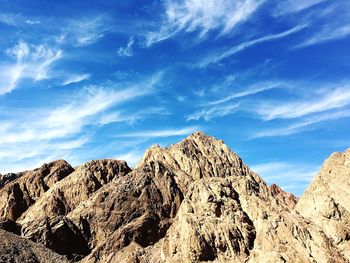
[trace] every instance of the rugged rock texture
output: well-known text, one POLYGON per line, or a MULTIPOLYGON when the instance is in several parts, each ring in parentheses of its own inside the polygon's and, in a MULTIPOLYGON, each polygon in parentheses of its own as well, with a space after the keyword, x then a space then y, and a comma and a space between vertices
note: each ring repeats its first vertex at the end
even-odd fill
POLYGON ((186 193, 188 185, 194 181, 203 178, 214 177, 245 176, 249 171, 248 166, 244 164, 237 154, 232 151, 226 146, 222 140, 216 140, 215 138, 205 135, 201 132, 197 132, 192 134, 187 138, 177 144, 172 145, 168 148, 161 148, 157 145, 151 147, 145 154, 138 166, 141 167, 153 160, 158 161, 177 172, 175 178, 184 193, 185 191, 186 193))
POLYGON ((104 185, 110 182, 114 179, 120 176, 124 176, 132 170, 127 165, 125 161, 120 161, 108 159, 103 160, 97 160, 91 161, 79 167, 64 180, 57 183, 40 198, 19 220, 21 223, 25 223, 29 221, 36 220, 39 218, 51 217, 55 216, 66 215, 81 203, 87 200, 99 189, 104 185))
POLYGON ((281 202, 285 204, 291 209, 293 209, 295 206, 298 200, 298 198, 291 193, 286 192, 281 189, 278 185, 274 184, 273 184, 269 186, 270 194, 275 198, 281 202))
POLYGON ((45 263, 49 262, 62 263, 68 263, 69 261, 63 256, 57 254, 51 251, 51 250, 26 239, 0 229, 0 262, 23 263, 45 263))
POLYGON ((342 154, 338 152, 332 154, 328 160, 326 160, 319 174, 315 177, 306 191, 297 203, 296 209, 300 214, 309 219, 321 228, 328 237, 340 250, 345 257, 350 261, 350 148, 342 154))
MULTIPOLYGON (((167 148, 152 146, 135 169, 131 170, 124 161, 110 160, 91 161, 79 167, 73 172, 67 163, 60 161, 62 168, 45 172, 29 171, 0 188, 0 210, 3 219, 0 224, 1 231, 16 241, 10 244, 14 250, 20 251, 26 241, 32 249, 31 240, 67 257, 71 260, 82 262, 123 262, 128 263, 165 262, 169 263, 224 262, 349 262, 350 184, 350 149, 343 154, 337 153, 329 159, 304 195, 299 200, 293 195, 285 192, 276 185, 269 186, 221 141, 197 131, 182 141, 167 148), (15 194, 18 188, 23 195, 15 194), (24 239, 6 231, 21 235, 24 239), (63 170, 63 176, 57 176, 63 170)), ((20 253, 19 259, 44 254, 30 249, 30 256, 22 252, 6 252, 4 262, 15 262, 15 253, 20 253)), ((56 254, 49 252, 46 262, 61 262, 55 260, 56 254)))
POLYGON ((41 243, 59 253, 67 255, 71 258, 80 258, 90 253, 88 242, 85 238, 86 234, 80 231, 80 229, 65 216, 76 208, 81 203, 91 198, 96 191, 113 180, 119 177, 123 177, 131 171, 125 161, 120 161, 107 159, 105 160, 98 160, 89 162, 79 167, 71 174, 63 180, 57 183, 50 189, 32 206, 17 220, 22 226, 21 235, 34 241, 41 243))
POLYGON ((179 208, 183 197, 182 193, 177 186, 174 179, 174 174, 158 162, 152 162, 140 168, 135 170, 124 177, 119 178, 108 185, 102 188, 96 193, 92 199, 82 204, 67 216, 79 226, 90 243, 90 247, 93 248, 92 254, 85 260, 89 262, 96 260, 102 262, 106 262, 115 256, 119 251, 133 242, 145 247, 152 245, 164 236, 179 208))
POLYGON ((10 173, 2 175, 0 173, 0 189, 6 185, 7 184, 22 176, 25 173, 23 172, 21 173, 10 173))
POLYGON ((15 220, 33 204, 52 186, 57 182, 61 180, 74 171, 74 169, 66 162, 62 160, 58 160, 44 165, 40 168, 26 172, 23 175, 7 184, 2 188, 0 190, 0 219, 8 219, 15 220))

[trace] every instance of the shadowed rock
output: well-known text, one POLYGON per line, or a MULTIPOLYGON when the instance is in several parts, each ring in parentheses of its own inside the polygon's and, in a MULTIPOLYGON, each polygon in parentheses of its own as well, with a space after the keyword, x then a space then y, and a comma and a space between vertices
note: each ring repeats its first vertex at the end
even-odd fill
POLYGON ((7 184, 2 188, 0 190, 0 218, 7 219, 16 220, 48 190, 53 185, 67 176, 75 170, 66 162, 62 160, 52 162, 32 171, 25 172, 23 175, 7 184))
MULTIPOLYGON (((0 210, 4 219, 0 224, 0 228, 16 233, 43 245, 76 261, 85 262, 98 262, 151 263, 242 262, 250 263, 261 262, 349 262, 350 188, 350 149, 343 154, 337 153, 326 161, 320 173, 299 201, 295 196, 284 191, 276 185, 267 186, 263 179, 249 168, 238 155, 229 149, 223 142, 197 131, 178 143, 166 148, 154 146, 147 150, 138 166, 133 171, 122 161, 108 159, 88 162, 65 176, 53 176, 61 173, 60 169, 47 172, 45 168, 26 173, 6 184, 0 191, 0 196, 4 202, 0 204, 0 210)), ((9 260, 16 260, 15 254, 24 252, 6 252, 9 260)), ((16 237, 20 244, 30 241, 16 237)), ((20 248, 13 244, 15 250, 20 248)), ((51 259, 46 262, 57 262, 51 259)), ((12 233, 4 232, 12 237, 12 233)))

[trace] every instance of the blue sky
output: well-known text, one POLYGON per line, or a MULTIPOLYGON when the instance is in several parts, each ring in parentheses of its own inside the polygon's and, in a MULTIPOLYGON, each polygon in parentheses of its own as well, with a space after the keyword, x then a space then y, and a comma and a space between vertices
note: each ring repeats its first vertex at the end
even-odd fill
POLYGON ((112 1, 62 1, 0 0, 0 173, 29 169, 55 159, 65 159, 74 165, 97 158, 121 158, 133 165, 140 159, 145 149, 155 143, 165 146, 178 141, 193 131, 200 130, 223 140, 269 183, 276 182, 286 190, 301 194, 324 160, 334 151, 342 151, 350 146, 350 3, 346 0, 331 1, 319 0, 179 0, 148 1, 144 0, 112 1))

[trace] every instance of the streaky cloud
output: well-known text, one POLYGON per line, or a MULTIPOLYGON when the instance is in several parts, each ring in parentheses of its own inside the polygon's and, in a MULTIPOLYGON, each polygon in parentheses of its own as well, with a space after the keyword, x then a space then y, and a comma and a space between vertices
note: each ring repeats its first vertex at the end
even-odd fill
POLYGON ((300 12, 307 9, 326 1, 327 0, 287 0, 285 1, 279 1, 276 8, 273 13, 275 16, 279 16, 286 15, 291 13, 295 13, 300 12))
POLYGON ((340 25, 327 25, 317 32, 300 44, 294 47, 297 48, 303 48, 308 47, 314 45, 320 44, 331 41, 339 40, 345 38, 350 35, 350 20, 349 23, 344 25, 338 26, 340 25))
POLYGON ((67 78, 67 79, 62 82, 62 86, 68 85, 70 84, 82 82, 82 81, 90 79, 91 75, 89 74, 78 74, 76 75, 72 75, 67 78))
POLYGON ((187 115, 186 118, 187 121, 204 119, 205 121, 209 121, 212 119, 225 116, 232 114, 238 110, 240 104, 238 103, 232 103, 234 104, 223 105, 219 105, 199 110, 192 114, 187 115))
POLYGON ((170 137, 187 135, 193 132, 199 130, 199 126, 190 126, 188 127, 177 129, 171 129, 153 130, 141 131, 137 132, 133 132, 122 134, 118 134, 114 137, 121 138, 135 137, 146 138, 169 137, 170 137))
POLYGON ((285 83, 281 82, 264 82, 252 86, 247 88, 247 89, 234 92, 228 95, 223 98, 216 100, 207 102, 206 104, 209 105, 215 105, 224 103, 231 100, 248 96, 257 94, 268 90, 280 88, 286 85, 285 83))
POLYGON ((343 86, 345 87, 339 87, 335 89, 331 88, 327 89, 327 91, 324 91, 322 95, 315 98, 315 96, 311 95, 310 99, 285 103, 277 102, 262 103, 256 108, 255 112, 259 115, 265 120, 282 119, 292 119, 302 117, 311 114, 316 113, 323 112, 334 109, 341 108, 345 106, 350 105, 350 89, 348 85, 343 86))
POLYGON ((264 1, 262 0, 183 0, 179 1, 171 0, 167 0, 165 3, 165 12, 161 27, 159 31, 151 32, 146 36, 146 45, 150 46, 156 43, 173 37, 178 34, 183 32, 185 33, 198 32, 199 39, 204 39, 209 31, 214 30, 219 30, 221 35, 229 34, 238 24, 247 20, 258 8, 264 1))
POLYGON ((350 110, 341 110, 343 111, 338 111, 331 113, 327 113, 316 115, 312 117, 307 118, 281 128, 270 129, 259 131, 254 134, 250 137, 251 139, 271 137, 280 137, 292 135, 300 133, 311 129, 312 131, 312 126, 319 123, 329 121, 336 120, 344 118, 350 118, 350 110))
POLYGON ((242 43, 227 50, 223 52, 217 53, 206 58, 199 63, 199 67, 204 67, 210 64, 219 62, 226 58, 227 58, 248 48, 261 43, 276 40, 283 38, 300 31, 307 27, 307 24, 301 24, 303 25, 298 25, 292 28, 282 32, 275 34, 268 35, 255 39, 243 42, 242 43))

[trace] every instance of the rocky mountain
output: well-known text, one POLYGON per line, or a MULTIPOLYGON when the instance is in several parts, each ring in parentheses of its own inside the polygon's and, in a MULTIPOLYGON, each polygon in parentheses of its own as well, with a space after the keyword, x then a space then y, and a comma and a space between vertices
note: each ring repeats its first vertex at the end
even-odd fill
POLYGON ((180 142, 167 148, 154 146, 147 150, 139 164, 133 169, 129 168, 125 161, 107 159, 88 162, 74 169, 67 163, 61 160, 45 164, 40 169, 0 178, 0 262, 123 262, 127 263, 166 262, 171 263, 192 262, 350 262, 350 149, 343 154, 335 153, 328 159, 305 193, 299 199, 275 185, 267 186, 263 179, 246 165, 237 154, 230 150, 223 142, 197 131, 180 142))

